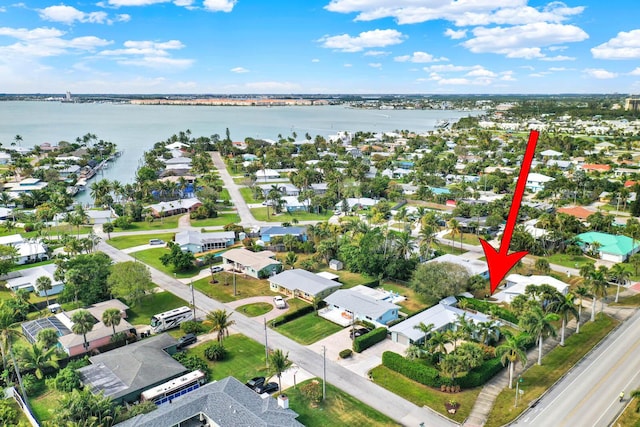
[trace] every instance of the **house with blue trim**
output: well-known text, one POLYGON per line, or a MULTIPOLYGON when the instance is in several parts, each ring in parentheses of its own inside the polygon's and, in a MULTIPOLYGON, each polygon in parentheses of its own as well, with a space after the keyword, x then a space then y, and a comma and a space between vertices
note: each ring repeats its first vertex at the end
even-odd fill
POLYGON ((223 249, 232 246, 235 241, 235 232, 231 231, 223 232, 208 232, 204 233, 196 230, 188 230, 186 231, 182 231, 175 234, 174 241, 180 247, 183 252, 188 251, 195 253, 205 252, 217 249, 223 249))
POLYGON ((303 242, 307 240, 306 227, 293 227, 271 226, 265 227, 260 227, 260 237, 262 241, 266 243, 270 242, 273 237, 281 237, 287 235, 292 235, 296 237, 303 242))

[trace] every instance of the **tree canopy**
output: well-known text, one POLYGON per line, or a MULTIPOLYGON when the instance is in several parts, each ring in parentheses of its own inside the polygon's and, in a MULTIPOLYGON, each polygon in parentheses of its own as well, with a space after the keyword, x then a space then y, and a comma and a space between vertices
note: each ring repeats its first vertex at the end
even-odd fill
POLYGON ((429 298, 440 299, 464 292, 467 288, 470 276, 467 271, 461 266, 447 262, 433 262, 419 265, 414 272, 410 282, 413 289, 417 292, 429 298))
POLYGON ((82 254, 67 260, 56 261, 59 267, 55 274, 60 277, 65 281, 65 286, 58 299, 59 302, 65 302, 75 300, 80 300, 86 304, 91 304, 111 298, 107 283, 107 279, 110 273, 111 263, 109 256, 101 252, 97 252, 92 254, 82 254))
POLYGON ((137 305, 144 296, 154 287, 148 267, 144 264, 130 261, 114 264, 111 268, 111 272, 107 280, 108 286, 112 294, 116 297, 125 299, 131 306, 137 305))

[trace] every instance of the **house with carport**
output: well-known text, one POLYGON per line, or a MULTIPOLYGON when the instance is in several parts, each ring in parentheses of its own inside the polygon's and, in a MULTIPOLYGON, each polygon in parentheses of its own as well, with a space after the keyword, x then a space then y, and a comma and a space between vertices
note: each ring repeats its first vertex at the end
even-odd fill
POLYGON ((265 251, 253 252, 244 248, 237 248, 228 250, 220 255, 223 261, 223 268, 240 272, 254 278, 259 279, 269 277, 282 271, 282 263, 275 259, 276 254, 271 251, 265 251))
POLYGON ((292 269, 283 271, 276 275, 268 278, 271 290, 292 297, 298 297, 310 302, 319 301, 323 299, 333 292, 340 288, 342 284, 334 280, 323 277, 322 275, 313 273, 303 269, 292 269))
POLYGON ((323 299, 328 306, 319 311, 319 315, 328 320, 343 326, 348 326, 359 320, 367 321, 379 327, 385 327, 390 322, 397 319, 400 307, 397 305, 385 300, 381 300, 361 292, 353 288, 348 289, 339 289, 323 299))
POLYGON ((49 255, 47 250, 47 246, 41 240, 36 238, 32 239, 23 237, 19 234, 13 234, 15 235, 0 236, 0 245, 5 245, 14 247, 16 249, 17 255, 15 259, 16 264, 20 265, 32 263, 49 259, 49 255))

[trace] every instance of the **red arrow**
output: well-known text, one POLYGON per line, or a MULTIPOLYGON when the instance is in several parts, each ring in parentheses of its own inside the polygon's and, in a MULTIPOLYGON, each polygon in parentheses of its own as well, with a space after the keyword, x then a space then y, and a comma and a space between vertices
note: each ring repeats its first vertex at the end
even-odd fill
POLYGON ((508 254, 508 252, 525 188, 527 178, 535 152, 535 150, 539 135, 539 131, 531 130, 522 165, 517 182, 505 228, 502 238, 499 251, 497 251, 486 241, 480 238, 480 242, 483 248, 489 269, 491 294, 493 294, 500 282, 519 260, 523 258, 529 251, 524 251, 508 254))

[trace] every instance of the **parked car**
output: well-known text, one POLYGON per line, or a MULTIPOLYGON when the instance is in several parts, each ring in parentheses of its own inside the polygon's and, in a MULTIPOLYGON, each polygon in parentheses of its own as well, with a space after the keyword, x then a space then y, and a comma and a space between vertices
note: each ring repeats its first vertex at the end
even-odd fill
POLYGON ((211 272, 212 273, 216 273, 224 271, 222 270, 224 269, 220 266, 212 266, 210 270, 211 272))
POLYGON ((265 381, 265 377, 254 377, 245 383, 245 385, 253 390, 264 385, 265 381))
POLYGON ((276 296, 273 298, 274 304, 278 309, 282 309, 286 308, 286 303, 282 296, 276 296))
POLYGON ((352 340, 371 331, 370 329, 366 328, 355 328, 357 329, 352 329, 350 332, 350 337, 352 340))
POLYGON ((149 245, 163 245, 166 243, 161 239, 150 239, 149 241, 149 245))
POLYGON ((196 343, 197 339, 196 335, 192 333, 189 333, 179 338, 176 347, 179 350, 191 344, 196 343))
POLYGON ((271 394, 277 392, 279 389, 278 383, 274 382, 269 382, 257 387, 254 389, 257 393, 261 394, 266 393, 271 394))

